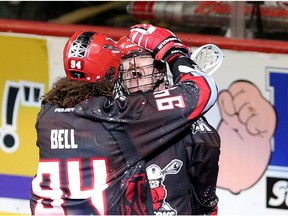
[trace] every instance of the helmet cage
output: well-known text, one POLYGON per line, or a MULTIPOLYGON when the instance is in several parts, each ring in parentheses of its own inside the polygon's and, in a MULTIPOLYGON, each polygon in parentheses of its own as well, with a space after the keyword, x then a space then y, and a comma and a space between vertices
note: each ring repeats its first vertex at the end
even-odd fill
POLYGON ((123 63, 121 66, 119 70, 119 81, 121 86, 125 89, 126 93, 128 93, 129 95, 131 89, 144 90, 142 89, 155 90, 161 84, 165 81, 166 69, 165 64, 162 63, 155 60, 154 60, 152 64, 142 65, 140 67, 136 66, 136 62, 135 58, 140 56, 143 58, 153 58, 153 57, 152 53, 148 52, 141 51, 139 52, 133 52, 128 54, 123 58, 122 56, 122 63, 125 61, 130 61, 130 63, 132 58, 132 65, 130 64, 129 68, 124 68, 123 63), (140 79, 150 79, 151 81, 150 83, 142 84, 139 83, 140 79), (135 81, 133 86, 131 84, 133 79, 135 81), (147 73, 148 70, 151 71, 150 73, 147 73), (149 68, 154 68, 151 70, 149 70, 149 68), (129 85, 126 84, 129 83, 129 85))

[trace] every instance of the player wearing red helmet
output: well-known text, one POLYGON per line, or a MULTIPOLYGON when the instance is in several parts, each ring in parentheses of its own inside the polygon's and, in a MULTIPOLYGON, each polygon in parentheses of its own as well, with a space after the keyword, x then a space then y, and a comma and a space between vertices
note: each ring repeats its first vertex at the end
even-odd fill
POLYGON ((121 61, 119 58, 119 49, 115 47, 115 42, 104 34, 97 33, 91 32, 77 32, 72 35, 69 41, 65 45, 63 54, 64 58, 64 67, 66 74, 69 79, 73 79, 82 80, 88 82, 94 82, 105 79, 112 80, 117 78, 118 73, 117 73, 119 65, 121 61), (102 59, 111 59, 111 61, 105 61, 102 59))
POLYGON ((120 73, 120 78, 122 87, 125 87, 126 93, 129 94, 136 91, 143 90, 141 91, 162 89, 167 82, 166 69, 166 64, 162 62, 154 60, 153 53, 144 49, 143 48, 132 43, 130 39, 127 36, 121 37, 117 43, 119 47, 121 52, 123 68, 131 68, 127 73, 120 73), (143 67, 134 68, 134 65, 137 65, 134 56, 137 56, 140 61, 146 65, 141 66, 143 67))
MULTIPOLYGON (((167 148, 162 148, 150 155, 146 160, 146 169, 151 191, 153 206, 153 211, 148 213, 158 215, 162 214, 177 215, 199 215, 203 214, 208 215, 217 212, 218 197, 216 195, 216 185, 218 173, 218 163, 220 151, 220 138, 218 132, 202 116, 196 122, 192 124, 192 127, 176 138, 169 144, 174 144, 167 148)), ((156 60, 153 53, 135 44, 126 36, 123 36, 117 43, 121 51, 123 68, 119 71, 119 82, 127 94, 141 94, 143 92, 167 89, 167 84, 162 78, 168 75, 164 63, 156 60)))
MULTIPOLYGON (((80 32, 70 38, 65 48, 64 63, 67 76, 55 82, 52 88, 43 98, 43 104, 37 118, 36 128, 37 132, 37 145, 39 149, 39 160, 37 173, 33 179, 30 203, 30 207, 33 215, 141 215, 147 214, 148 193, 144 159, 160 148, 166 145, 176 136, 180 134, 188 127, 188 123, 214 104, 217 96, 217 89, 214 81, 211 77, 204 74, 199 74, 193 67, 193 62, 185 62, 191 73, 186 73, 177 67, 184 59, 179 55, 174 58, 174 67, 173 76, 179 80, 178 85, 159 94, 149 93, 128 96, 125 100, 114 100, 111 96, 114 83, 110 78, 115 78, 120 64, 121 55, 114 42, 108 37, 98 33, 80 32), (94 67, 85 67, 88 65, 99 65, 94 67), (96 57, 90 58, 94 53, 96 57), (102 64, 107 65, 101 68, 102 64)), ((161 48, 160 52, 166 54, 161 48)), ((167 35, 163 35, 164 41, 167 35)), ((156 34, 152 33, 151 37, 156 34)))

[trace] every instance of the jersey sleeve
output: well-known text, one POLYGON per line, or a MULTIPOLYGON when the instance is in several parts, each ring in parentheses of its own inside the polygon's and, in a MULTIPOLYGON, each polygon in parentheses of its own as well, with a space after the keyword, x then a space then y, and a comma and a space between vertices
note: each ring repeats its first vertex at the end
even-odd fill
POLYGON ((173 80, 176 85, 180 83, 192 81, 199 89, 200 94, 198 98, 202 100, 200 101, 205 103, 204 107, 199 104, 201 103, 197 104, 197 109, 195 113, 195 109, 191 114, 191 118, 195 118, 193 117, 198 114, 199 110, 200 109, 201 114, 203 114, 209 110, 215 103, 217 98, 218 92, 217 86, 215 83, 214 79, 210 76, 200 71, 198 66, 195 62, 188 58, 178 58, 177 61, 173 61, 169 65, 171 71, 173 75, 173 80))
POLYGON ((220 153, 220 137, 216 129, 209 124, 204 117, 192 124, 192 129, 190 134, 184 138, 184 144, 186 148, 188 159, 188 172, 190 177, 192 190, 191 199, 192 204, 193 208, 193 215, 200 215, 204 214, 206 215, 210 215, 217 212, 218 198, 216 194, 216 189, 218 173, 219 169, 218 164, 220 153))

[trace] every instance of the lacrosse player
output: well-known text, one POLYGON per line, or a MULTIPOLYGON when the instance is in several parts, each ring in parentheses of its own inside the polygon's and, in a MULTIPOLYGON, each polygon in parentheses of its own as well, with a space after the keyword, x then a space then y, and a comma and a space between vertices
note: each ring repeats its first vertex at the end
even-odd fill
MULTIPOLYGON (((176 84, 171 88, 157 93, 151 92, 135 95, 127 96, 125 100, 112 98, 114 82, 118 74, 118 69, 121 62, 121 55, 114 41, 106 35, 93 32, 77 32, 70 37, 64 48, 64 65, 66 76, 55 82, 51 90, 44 95, 41 109, 37 117, 36 127, 37 133, 37 145, 39 149, 39 160, 37 172, 32 182, 32 188, 30 202, 31 211, 33 215, 141 215, 148 214, 147 205, 149 200, 146 175, 144 158, 166 145, 173 139, 187 129, 193 120, 214 105, 217 97, 217 88, 213 78, 194 69, 194 65, 179 42, 174 42, 178 40, 170 31, 156 30, 145 36, 149 43, 149 48, 154 50, 158 44, 162 44, 155 53, 159 60, 170 62, 176 84)), ((142 29, 136 26, 131 29, 131 36, 142 29)))
MULTIPOLYGON (((220 151, 220 138, 218 132, 202 116, 189 128, 177 137, 171 142, 172 146, 167 145, 154 152, 146 158, 146 169, 151 191, 153 206, 153 210, 148 214, 163 215, 184 215, 217 214, 218 197, 216 195, 216 185, 218 173, 218 163, 220 151)), ((154 92, 155 95, 164 93, 160 90, 167 90, 168 84, 166 64, 156 59, 154 53, 144 48, 133 43, 130 38, 124 35, 117 43, 121 50, 123 67, 120 73, 118 86, 122 87, 121 91, 126 95, 141 95, 145 92, 154 92)), ((137 37, 142 38, 145 42, 140 41, 140 45, 150 42, 144 40, 148 31, 155 27, 148 25, 142 25, 137 27, 142 29, 141 36, 133 34, 132 39, 137 37)), ((189 48, 180 43, 181 50, 189 55, 189 48)), ((163 105, 166 101, 166 109, 174 109, 163 97, 163 105)), ((168 31, 157 27, 155 31, 168 31)), ((177 67, 185 67, 185 63, 177 67)), ((139 44, 137 40, 134 41, 139 44)))

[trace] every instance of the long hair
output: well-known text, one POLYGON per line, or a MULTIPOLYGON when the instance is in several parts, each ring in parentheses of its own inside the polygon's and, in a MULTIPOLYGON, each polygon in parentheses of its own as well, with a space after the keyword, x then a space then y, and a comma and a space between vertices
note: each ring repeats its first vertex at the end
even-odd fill
POLYGON ((72 107, 81 102, 85 100, 94 96, 106 96, 113 97, 113 90, 114 82, 106 80, 101 80, 94 83, 76 80, 70 80, 65 77, 57 80, 53 85, 50 91, 42 97, 44 103, 57 104, 61 107, 72 107))

